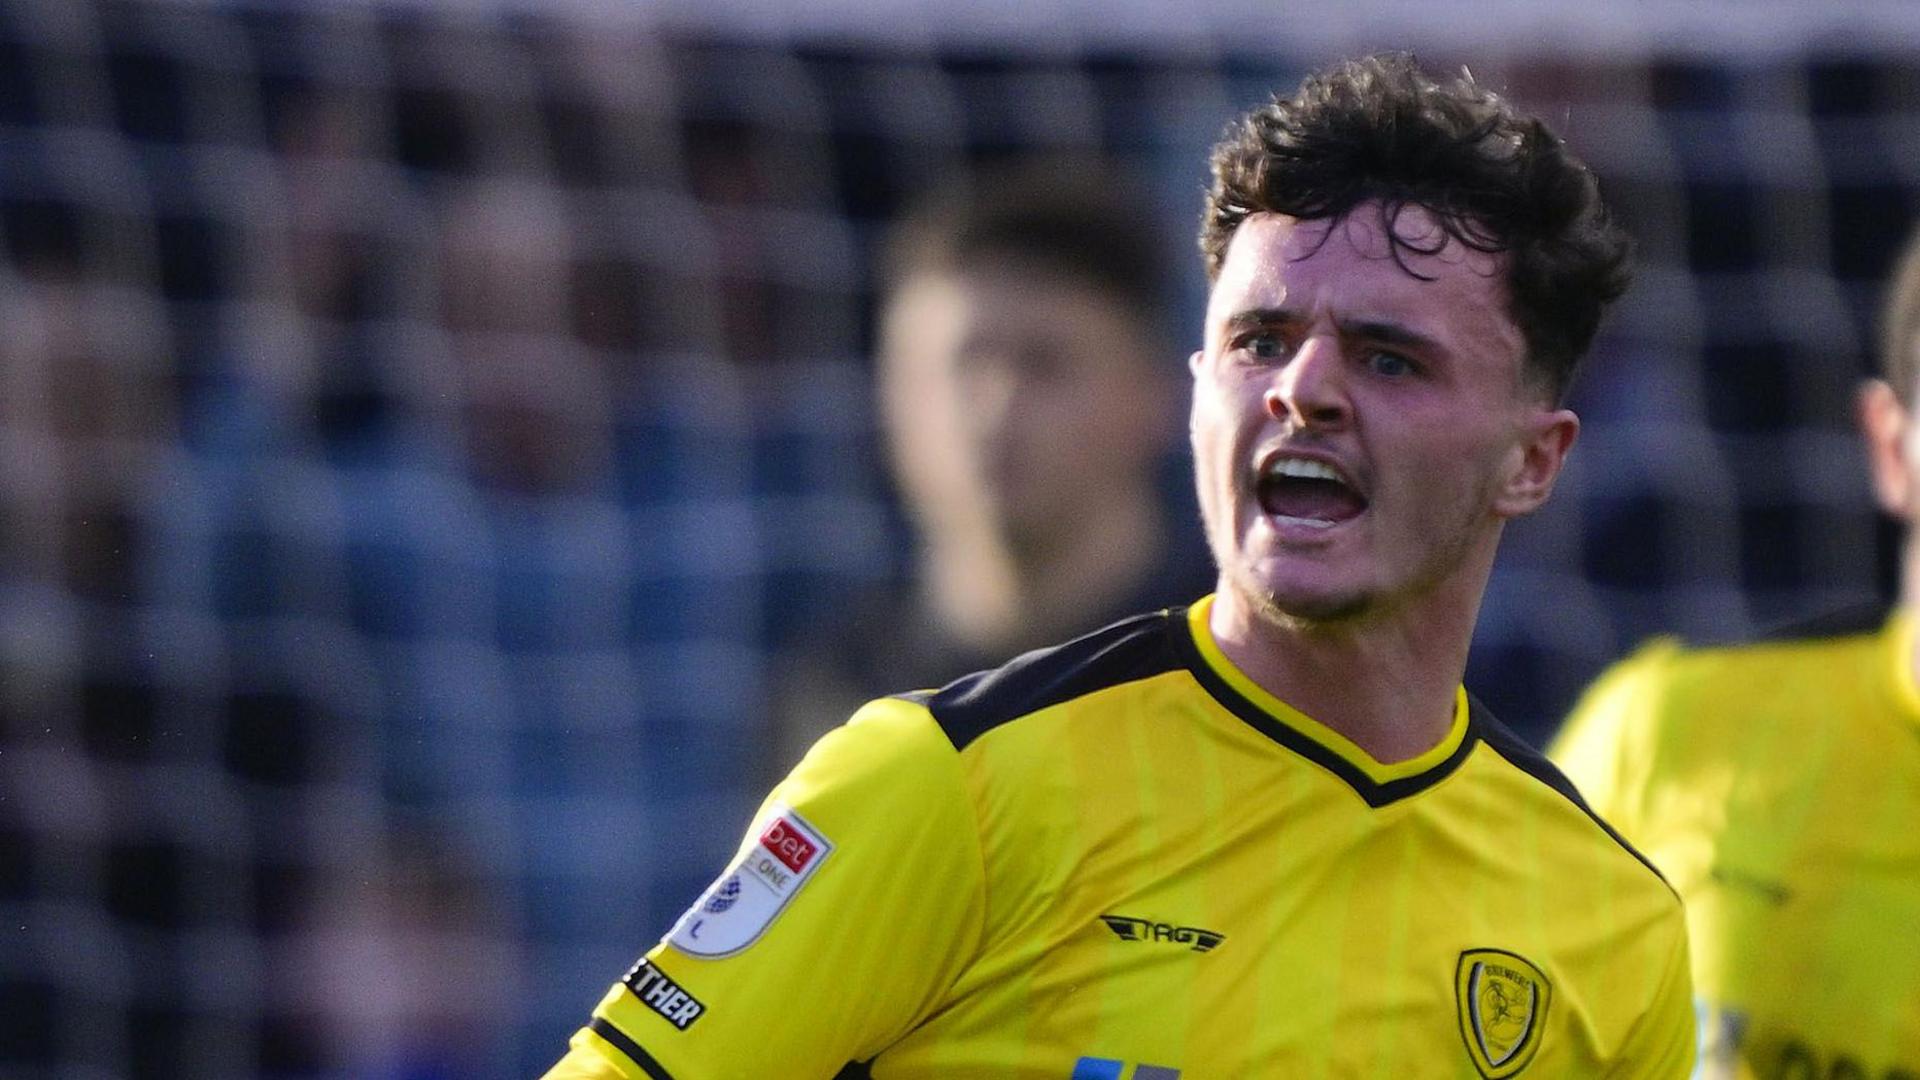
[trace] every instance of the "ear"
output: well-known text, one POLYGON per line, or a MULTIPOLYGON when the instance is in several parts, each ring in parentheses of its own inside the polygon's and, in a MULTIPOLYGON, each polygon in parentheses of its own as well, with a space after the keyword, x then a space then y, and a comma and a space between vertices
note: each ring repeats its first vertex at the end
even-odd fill
POLYGON ((1526 419, 1521 441, 1511 451, 1508 470, 1492 507, 1501 518, 1515 518, 1534 512, 1550 496, 1568 454, 1578 435, 1580 422, 1576 414, 1566 409, 1540 409, 1526 419))
POLYGON ((1872 482, 1879 503, 1889 514, 1904 522, 1914 521, 1915 478, 1913 461, 1908 456, 1911 414, 1888 383, 1878 378, 1863 383, 1857 399, 1858 420, 1866 445, 1872 482))
POLYGON ((1205 358, 1204 350, 1196 350, 1190 355, 1188 363, 1190 373, 1197 377, 1199 374, 1205 358))

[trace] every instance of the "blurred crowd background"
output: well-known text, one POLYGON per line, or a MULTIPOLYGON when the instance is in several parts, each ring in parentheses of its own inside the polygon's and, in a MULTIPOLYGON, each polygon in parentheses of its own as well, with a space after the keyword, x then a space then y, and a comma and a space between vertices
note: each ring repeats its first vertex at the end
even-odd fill
MULTIPOLYGON (((1153 438, 1170 551, 1199 550, 1183 460, 1181 365, 1196 341, 1205 286, 1193 245, 1207 148, 1232 116, 1341 55, 1410 46, 1436 71, 1461 66, 1550 120, 1592 165, 1640 248, 1639 281, 1608 324, 1572 399, 1587 425, 1555 503, 1511 532, 1486 603, 1468 684, 1527 737, 1543 741, 1589 676, 1649 633, 1725 640, 1885 594, 1894 536, 1872 513, 1851 425, 1853 387, 1871 368, 1879 284, 1920 202, 1920 19, 1883 4, 1872 20, 1692 40, 1654 21, 1635 36, 1423 34, 1350 11, 1316 36, 1206 22, 1171 40, 1085 10, 1066 32, 1029 36, 1017 18, 891 4, 863 19, 649 20, 637 12, 419 2, 393 6, 5 0, 0 16, 0 1069, 5 1077, 501 1077, 538 1075, 611 983, 718 870, 789 749, 774 729, 787 657, 830 652, 856 598, 916 588, 916 534, 888 465, 875 384, 880 256, 890 223, 924 191, 1034 157, 1126 173, 1165 269, 1149 324, 1172 378, 1153 438)), ((1790 5, 1725 7, 1735 22, 1790 5)))

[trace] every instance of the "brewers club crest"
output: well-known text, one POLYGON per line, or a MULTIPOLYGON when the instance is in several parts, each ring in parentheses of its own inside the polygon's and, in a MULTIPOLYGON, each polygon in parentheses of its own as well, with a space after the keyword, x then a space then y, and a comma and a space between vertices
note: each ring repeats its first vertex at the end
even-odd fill
POLYGON ((1462 952, 1456 972, 1456 998, 1463 1037, 1469 1054, 1481 1075, 1492 1080, 1514 1076, 1527 1066, 1538 1047, 1550 1003, 1551 988, 1545 976, 1532 963, 1512 953, 1488 948, 1462 952))

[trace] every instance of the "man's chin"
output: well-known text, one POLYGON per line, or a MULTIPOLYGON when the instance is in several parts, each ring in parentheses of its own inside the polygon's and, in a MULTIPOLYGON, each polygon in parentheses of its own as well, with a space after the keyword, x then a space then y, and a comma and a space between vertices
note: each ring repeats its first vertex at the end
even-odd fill
POLYGON ((1247 574, 1238 584, 1253 610, 1264 620, 1291 629, 1302 629, 1354 622, 1364 618, 1374 607, 1374 594, 1361 590, 1331 590, 1279 585, 1254 579, 1247 574))

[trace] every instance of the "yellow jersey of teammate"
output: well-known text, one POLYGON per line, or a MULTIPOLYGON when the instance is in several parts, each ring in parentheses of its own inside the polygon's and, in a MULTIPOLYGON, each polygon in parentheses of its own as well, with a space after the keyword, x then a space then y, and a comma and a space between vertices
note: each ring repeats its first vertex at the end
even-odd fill
POLYGON ((1142 617, 931 692, 875 702, 823 739, 764 806, 733 864, 599 1006, 551 1077, 707 1080, 730 1077, 1018 1078, 1140 1080, 1264 1077, 1683 1077, 1692 1063, 1693 1035, 1682 912, 1670 887, 1587 810, 1555 771, 1460 692, 1446 740, 1417 759, 1386 766, 1254 686, 1214 645, 1201 604, 1142 617))
POLYGON ((1582 700, 1552 753, 1597 809, 1660 867, 1686 900, 1702 1029, 1701 1072, 1705 1076, 1920 1079, 1920 699, 1913 677, 1914 621, 1898 615, 1851 632, 1725 648, 1686 650, 1667 639, 1654 643, 1606 673, 1582 700))

